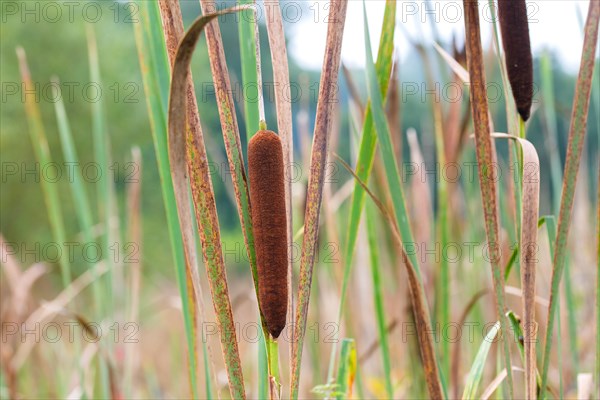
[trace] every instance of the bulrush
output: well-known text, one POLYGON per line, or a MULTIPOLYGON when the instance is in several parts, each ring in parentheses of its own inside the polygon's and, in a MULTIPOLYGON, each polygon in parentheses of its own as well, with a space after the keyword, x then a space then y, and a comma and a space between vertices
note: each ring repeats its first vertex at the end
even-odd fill
POLYGON ((275 339, 279 336, 285 325, 288 299, 287 276, 288 267, 287 238, 287 224, 285 202, 284 169, 282 145, 280 138, 274 132, 266 130, 259 130, 249 142, 248 151, 251 208, 254 231, 257 261, 259 297, 259 303, 269 332, 275 339))
POLYGON ((527 15, 527 8, 525 0, 498 0, 499 19, 508 75, 518 111, 523 121, 527 121, 530 116, 530 112, 533 95, 533 66, 527 15))

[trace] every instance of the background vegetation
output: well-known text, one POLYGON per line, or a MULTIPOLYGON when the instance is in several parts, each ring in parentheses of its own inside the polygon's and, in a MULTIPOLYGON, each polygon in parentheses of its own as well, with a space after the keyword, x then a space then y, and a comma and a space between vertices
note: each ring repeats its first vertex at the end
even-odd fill
MULTIPOLYGON (((53 241, 42 186, 32 175, 21 177, 22 167, 35 165, 34 143, 30 140, 16 49, 20 45, 26 51, 32 78, 40 90, 39 106, 52 160, 62 165, 66 161, 49 84, 54 75, 65 83, 76 82, 73 99, 63 98, 80 164, 96 161, 92 130, 95 102, 86 99, 82 86, 91 81, 88 57, 90 25, 97 37, 104 117, 111 161, 117 168, 106 172, 114 182, 118 236, 127 239, 130 227, 130 181, 132 148, 138 147, 142 155, 139 167, 141 242, 140 349, 135 379, 123 384, 125 396, 172 397, 188 396, 185 337, 159 175, 134 32, 127 3, 98 2, 103 17, 92 25, 76 11, 73 21, 21 20, 21 13, 2 15, 0 61, 2 87, 0 148, 3 167, 0 197, 0 231, 5 241, 17 243, 24 249, 53 241), (11 175, 3 166, 19 165, 19 174, 11 175), (18 85, 18 92, 12 95, 13 84, 18 85)), ((410 320, 405 273, 396 268, 392 232, 369 205, 366 214, 372 226, 361 228, 347 311, 344 337, 355 337, 360 370, 355 387, 359 395, 385 397, 389 392, 379 359, 382 355, 375 317, 370 265, 374 257, 366 250, 368 239, 380 238, 380 278, 391 353, 406 355, 392 358, 393 392, 400 396, 426 394, 424 385, 405 371, 418 375, 418 347, 400 338, 402 323, 410 320)), ((570 394, 576 392, 578 372, 593 372, 594 360, 587 350, 593 341, 593 286, 597 262, 595 205, 597 201, 600 130, 599 93, 596 74, 572 223, 569 270, 561 310, 564 381, 553 369, 551 384, 570 394)), ((327 380, 331 344, 326 339, 330 332, 324 322, 336 320, 350 202, 343 189, 355 178, 337 162, 326 186, 329 204, 337 200, 340 209, 325 209, 311 302, 308 334, 319 338, 307 341, 301 393, 331 395, 327 380)), ((255 320, 256 308, 246 254, 224 147, 214 93, 203 90, 213 84, 205 38, 201 39, 193 59, 192 69, 209 159, 220 169, 212 175, 235 320, 243 323, 255 320)), ((535 84, 534 111, 526 136, 539 152, 541 176, 540 216, 556 214, 560 191, 552 180, 552 152, 548 146, 550 131, 548 110, 555 112, 560 165, 564 166, 576 76, 562 67, 560 56, 551 49, 534 57, 535 84), (544 72, 553 83, 554 103, 546 104, 544 72), (542 57, 551 64, 551 72, 542 70, 542 57)), ((446 71, 437 78, 444 86, 452 71, 427 43, 428 62, 423 60, 423 52, 414 46, 397 66, 399 101, 394 112, 401 118, 398 129, 391 132, 394 140, 401 141, 401 161, 415 160, 405 132, 415 127, 425 163, 431 169, 437 160, 431 98, 402 95, 403 83, 427 84, 427 68, 446 71)), ((71 370, 57 373, 55 363, 79 353, 77 349, 43 344, 32 354, 18 376, 21 397, 63 397, 72 387, 71 370)), ((344 160, 355 160, 363 118, 349 82, 353 82, 363 103, 369 96, 364 70, 348 71, 353 80, 340 78, 336 112, 334 150, 344 160)), ((303 70, 290 55, 290 81, 299 84, 303 97, 292 103, 295 156, 299 164, 310 158, 301 132, 313 132, 320 70, 303 70)), ((466 310, 469 300, 491 286, 487 263, 478 257, 474 262, 453 264, 447 284, 453 300, 450 312, 455 319, 466 310)), ((450 231, 455 242, 486 240, 477 179, 462 184, 463 204, 449 203, 454 222, 450 231)), ((230 17, 219 20, 227 62, 233 86, 241 85, 242 70, 237 23, 230 17)), ((83 236, 69 182, 65 178, 56 183, 68 240, 81 240, 83 236)), ((60 266, 47 262, 49 271, 35 285, 29 306, 35 309, 42 299, 54 298, 61 290, 60 266)), ((257 394, 255 343, 243 343, 240 350, 250 395, 257 394)), ((548 299, 551 260, 547 238, 540 233, 540 298, 548 299)), ((217 337, 210 337, 215 390, 227 396, 227 380, 221 364, 217 337)), ((89 289, 64 308, 78 317, 92 320, 93 292, 89 289)), ((422 222, 435 232, 441 206, 436 176, 429 176, 425 186, 432 200, 430 222, 422 222)), ((487 81, 503 88, 500 68, 490 43, 484 43, 487 81)), ((502 94, 489 103, 496 132, 507 132, 505 99, 502 94)), ((492 296, 473 306, 470 320, 494 324, 492 296)), ((100 201, 103 189, 97 183, 84 182, 95 222, 102 220, 100 201)), ((264 82, 273 82, 266 27, 261 23, 260 30, 264 82)), ((475 339, 465 345, 461 368, 465 376, 483 339, 479 331, 475 339)), ((505 236, 512 237, 511 200, 499 195, 505 236)), ((294 203, 303 215, 303 193, 309 176, 305 163, 301 178, 294 185, 294 203)), ((185 29, 201 14, 198 2, 181 1, 185 29)), ((128 304, 127 288, 114 293, 115 321, 128 321, 119 306, 128 304)), ((242 145, 245 153, 244 97, 235 98, 242 145)), ((426 283, 431 311, 438 316, 440 305, 433 280, 426 283)), ((84 273, 89 266, 78 251, 71 267, 75 278, 84 273)), ((270 127, 277 127, 274 104, 266 94, 267 122, 270 127)), ((505 166, 509 163, 509 146, 498 140, 499 161, 505 166)), ((420 199, 415 197, 410 180, 404 182, 408 204, 414 208, 420 199)), ((112 354, 118 365, 125 364, 126 346, 116 345, 112 354)), ((495 359, 487 365, 485 387, 496 376, 495 359)), ((17 256, 23 268, 46 260, 17 256)), ((475 161, 473 146, 467 146, 462 161, 475 161)), ((2 372, 2 398, 8 397, 7 374, 2 372)), ((432 261, 426 262, 425 275, 437 278, 432 261)), ((210 299, 206 296, 207 321, 214 321, 210 299)), ((441 45, 451 53, 453 38, 441 38, 441 45)), ((450 354, 443 353, 444 370, 449 372, 450 354)), ((511 298, 511 309, 519 310, 520 299, 511 298)), ((302 217, 295 218, 294 233, 302 226, 302 217)), ((442 109, 447 113, 451 103, 442 98, 442 109)), ((378 187, 373 191, 385 201, 385 192, 378 187)), ((2 284, 4 305, 7 284, 3 275, 2 284)), ((107 228, 100 221, 96 228, 101 233, 107 228)), ((466 91, 461 110, 468 109, 466 91)), ((74 318, 68 314, 57 317, 62 321, 74 318)), ((519 287, 517 274, 509 284, 519 287)), ((481 29, 493 29, 484 22, 481 29)))

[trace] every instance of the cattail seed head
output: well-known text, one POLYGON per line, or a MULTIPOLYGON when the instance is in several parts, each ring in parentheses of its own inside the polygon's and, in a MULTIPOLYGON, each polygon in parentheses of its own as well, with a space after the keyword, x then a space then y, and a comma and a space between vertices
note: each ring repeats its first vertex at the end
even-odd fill
POLYGON ((527 8, 525 0, 498 0, 498 13, 505 56, 509 79, 515 100, 517 109, 523 120, 527 121, 530 115, 530 111, 533 97, 533 66, 527 15, 527 8))
POLYGON ((288 297, 287 277, 288 265, 287 230, 283 154, 281 140, 274 132, 266 130, 260 130, 251 139, 248 146, 248 151, 250 194, 255 241, 258 275, 259 303, 269 332, 273 337, 277 338, 285 326, 288 297))

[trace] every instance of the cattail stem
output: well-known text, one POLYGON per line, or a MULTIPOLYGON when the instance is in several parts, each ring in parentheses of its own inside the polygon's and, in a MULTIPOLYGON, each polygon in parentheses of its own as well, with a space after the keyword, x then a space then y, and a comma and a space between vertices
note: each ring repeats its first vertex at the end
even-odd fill
POLYGON ((269 391, 271 399, 277 399, 281 398, 281 389, 279 369, 279 358, 278 343, 276 339, 271 337, 267 337, 266 342, 268 363, 269 379, 269 391))
MULTIPOLYGON (((257 79, 257 83, 259 112, 259 116, 260 124, 266 121, 265 114, 264 102, 262 88, 262 71, 261 56, 260 47, 259 26, 258 17, 255 4, 254 14, 255 20, 254 24, 255 30, 255 41, 256 59, 257 79)), ((265 127, 259 127, 260 130, 266 130, 266 124, 265 127)))

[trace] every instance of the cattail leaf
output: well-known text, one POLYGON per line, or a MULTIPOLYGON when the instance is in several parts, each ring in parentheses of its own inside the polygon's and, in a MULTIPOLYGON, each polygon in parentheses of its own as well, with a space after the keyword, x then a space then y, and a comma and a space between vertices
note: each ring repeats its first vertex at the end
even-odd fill
MULTIPOLYGON (((292 194, 292 168, 294 160, 293 138, 292 106, 289 100, 291 96, 290 89, 288 60, 286 43, 279 0, 269 0, 265 2, 266 14, 266 23, 271 54, 275 92, 275 102, 277 113, 277 122, 278 132, 281 138, 283 150, 283 157, 285 169, 285 195, 287 222, 287 241, 288 249, 292 248, 293 233, 292 194)), ((293 337, 294 322, 293 275, 293 264, 292 257, 289 257, 288 266, 288 322, 291 329, 291 337, 293 337)), ((290 340, 290 354, 292 354, 294 341, 290 340)))
POLYGON ((312 277, 318 238, 320 210, 325 176, 325 168, 327 161, 328 143, 333 121, 332 117, 334 101, 337 93, 337 84, 342 42, 347 6, 347 0, 336 0, 331 3, 325 53, 320 83, 311 159, 310 170, 307 192, 304 231, 300 265, 300 276, 298 298, 295 321, 296 325, 294 353, 292 357, 291 398, 298 399, 300 367, 304 334, 305 334, 312 277))
MULTIPOLYGON (((204 136, 202 130, 192 76, 190 72, 187 81, 187 105, 186 132, 188 145, 187 149, 189 160, 207 159, 207 155, 204 145, 204 136)), ((160 13, 164 34, 164 40, 171 69, 175 61, 178 46, 184 34, 184 29, 180 6, 176 0, 159 0, 160 13)), ((193 337, 198 336, 198 322, 205 322, 205 316, 203 302, 203 297, 197 263, 192 260, 186 267, 186 278, 187 286, 191 289, 189 298, 186 300, 190 303, 190 307, 194 312, 194 320, 193 337)), ((210 347, 206 340, 202 340, 203 354, 205 369, 205 377, 207 397, 211 397, 211 386, 213 365, 208 361, 211 360, 210 347)), ((196 370, 198 362, 197 341, 195 339, 194 350, 192 360, 194 364, 192 368, 194 375, 192 382, 192 392, 194 396, 198 396, 196 379, 196 370)), ((190 175, 194 175, 189 165, 190 175)), ((196 225, 198 221, 194 220, 192 224, 196 225)))
POLYGON ((540 166, 538 154, 532 143, 524 139, 500 133, 495 133, 491 136, 498 138, 505 138, 515 140, 521 146, 524 169, 521 174, 522 178, 522 202, 520 246, 521 266, 521 282, 523 294, 523 313, 525 364, 526 394, 528 398, 535 398, 537 393, 536 376, 536 361, 537 323, 535 319, 535 285, 537 261, 537 240, 539 205, 540 177, 540 166))
POLYGON ((159 3, 139 1, 141 13, 140 23, 134 25, 134 31, 148 111, 161 184, 163 200, 165 206, 168 232, 174 259, 177 282, 182 300, 182 310, 188 351, 189 375, 189 380, 192 396, 198 397, 197 378, 197 358, 196 345, 199 341, 197 319, 196 298, 192 286, 191 269, 185 258, 180 226, 177 213, 177 207, 170 170, 168 155, 167 111, 168 97, 164 98, 163 91, 159 88, 165 84, 160 82, 158 70, 164 69, 169 72, 169 63, 166 52, 155 51, 151 48, 160 48, 165 46, 163 38, 160 43, 152 41, 147 33, 153 20, 150 16, 158 12, 159 3))
POLYGON ((201 34, 210 21, 220 15, 241 11, 244 7, 234 7, 200 17, 193 23, 180 42, 173 67, 171 89, 169 100, 169 158, 174 185, 178 213, 187 263, 193 266, 194 254, 192 219, 188 202, 188 191, 187 172, 189 167, 192 192, 203 252, 206 263, 215 312, 219 325, 222 350, 229 379, 229 387, 232 398, 245 398, 244 385, 235 329, 229 296, 225 267, 221 247, 220 233, 214 195, 203 141, 201 137, 195 137, 194 145, 198 158, 192 159, 186 148, 186 120, 187 116, 189 67, 194 49, 201 34))
MULTIPOLYGON (((247 10, 247 14, 238 20, 238 33, 239 39, 242 80, 246 88, 249 85, 257 85, 258 79, 256 66, 258 62, 256 49, 258 39, 255 35, 257 20, 254 19, 255 14, 253 8, 247 10)), ((246 136, 248 140, 259 130, 259 102, 251 99, 246 95, 244 97, 243 106, 246 132, 246 136)), ((252 5, 256 6, 256 0, 240 0, 236 3, 240 5, 252 5)))
POLYGON ((529 33, 527 6, 525 0, 498 0, 498 14, 503 46, 509 81, 511 86, 517 109, 523 121, 527 121, 530 116, 533 94, 533 64, 529 33))
POLYGON ((477 398, 477 390, 482 377, 485 364, 491 346, 494 341, 496 336, 500 330, 500 323, 496 322, 493 326, 487 333, 482 343, 481 344, 475 359, 467 376, 467 381, 462 398, 464 400, 473 399, 477 398))
MULTIPOLYGON (((466 35, 467 62, 471 83, 470 87, 471 103, 475 132, 475 141, 478 169, 488 245, 490 250, 489 254, 496 300, 496 307, 503 333, 508 331, 508 321, 504 314, 505 308, 504 281, 500 265, 500 261, 497 207, 497 191, 494 179, 489 173, 494 165, 494 159, 492 153, 492 142, 490 134, 490 125, 483 60, 483 54, 480 36, 479 16, 478 3, 473 0, 464 0, 466 35)), ((509 343, 507 339, 503 340, 504 348, 504 361, 507 372, 507 379, 509 390, 508 397, 513 398, 513 385, 509 343)))
MULTIPOLYGON (((215 87, 216 97, 223 138, 233 184, 237 209, 243 234, 256 295, 259 302, 258 271, 254 236, 252 222, 252 214, 245 167, 243 155, 228 69, 218 20, 206 26, 206 36, 210 66, 215 87)), ((239 27, 239 34, 244 36, 240 42, 242 63, 242 73, 245 84, 255 83, 259 91, 259 102, 244 101, 247 135, 248 139, 259 129, 261 121, 259 121, 261 110, 264 115, 264 106, 262 102, 262 78, 260 74, 261 65, 260 54, 260 46, 255 9, 256 5, 255 1, 241 0, 242 6, 248 6, 244 9, 254 15, 243 19, 239 27)), ((216 10, 216 2, 212 0, 200 0, 202 13, 206 14, 216 10)), ((259 316, 263 331, 262 340, 268 337, 264 319, 259 305, 259 316)), ((265 389, 266 383, 263 378, 265 371, 260 369, 261 378, 260 387, 265 389)), ((260 351, 258 356, 262 358, 266 357, 265 352, 260 351)))
POLYGON ((586 131, 595 61, 600 17, 600 1, 590 1, 586 25, 580 69, 576 85, 567 149, 558 224, 553 261, 550 302, 548 309, 547 326, 542 371, 542 392, 540 397, 544 398, 548 372, 554 321, 557 305, 557 298, 559 285, 565 265, 568 235, 570 224, 578 172, 586 131))
MULTIPOLYGON (((214 83, 219 114, 225 147, 235 193, 237 207, 252 274, 256 294, 258 299, 258 280, 255 247, 252 225, 250 202, 245 167, 241 145, 238 126, 227 65, 218 20, 206 25, 206 37, 210 64, 214 83)), ((212 0, 200 0, 202 11, 206 14, 215 11, 216 3, 212 0)), ((246 5, 238 10, 252 10, 252 5, 246 5)))
POLYGON ((437 43, 433 41, 433 46, 456 75, 462 82, 463 84, 468 85, 470 84, 468 71, 457 61, 449 54, 437 43))

